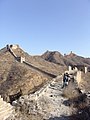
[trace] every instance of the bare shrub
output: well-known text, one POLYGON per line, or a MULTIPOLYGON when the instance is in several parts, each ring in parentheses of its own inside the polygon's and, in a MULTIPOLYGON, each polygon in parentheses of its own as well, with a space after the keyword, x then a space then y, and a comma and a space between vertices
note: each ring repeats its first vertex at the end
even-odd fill
POLYGON ((63 90, 63 96, 68 98, 71 99, 79 96, 79 93, 80 95, 78 88, 77 90, 74 84, 75 83, 70 82, 68 86, 66 86, 63 90))

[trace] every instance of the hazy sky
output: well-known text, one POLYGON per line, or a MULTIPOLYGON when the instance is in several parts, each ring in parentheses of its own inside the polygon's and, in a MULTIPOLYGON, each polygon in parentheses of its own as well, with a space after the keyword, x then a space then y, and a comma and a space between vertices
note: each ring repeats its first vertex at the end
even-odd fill
POLYGON ((90 57, 90 0, 0 0, 0 48, 4 47, 7 44, 18 44, 26 51, 30 54, 41 54, 47 50, 52 50, 59 51, 64 54, 65 53, 67 53, 71 51, 75 52, 77 54, 90 57))

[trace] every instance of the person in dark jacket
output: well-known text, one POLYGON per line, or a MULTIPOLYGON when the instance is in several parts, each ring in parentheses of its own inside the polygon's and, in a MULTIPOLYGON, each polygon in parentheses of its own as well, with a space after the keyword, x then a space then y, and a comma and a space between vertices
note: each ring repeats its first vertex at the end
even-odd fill
POLYGON ((63 78, 63 84, 62 88, 66 87, 68 84, 69 78, 69 74, 68 73, 64 73, 63 78))

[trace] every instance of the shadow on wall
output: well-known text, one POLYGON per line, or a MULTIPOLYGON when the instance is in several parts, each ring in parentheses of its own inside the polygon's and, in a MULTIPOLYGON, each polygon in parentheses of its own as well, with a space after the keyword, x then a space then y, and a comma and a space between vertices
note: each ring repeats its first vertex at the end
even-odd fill
POLYGON ((68 116, 63 116, 63 115, 60 117, 49 118, 48 120, 70 120, 68 116))
POLYGON ((64 116, 51 118, 47 119, 49 120, 90 120, 90 106, 84 108, 80 111, 81 110, 77 111, 77 113, 70 116, 64 116))

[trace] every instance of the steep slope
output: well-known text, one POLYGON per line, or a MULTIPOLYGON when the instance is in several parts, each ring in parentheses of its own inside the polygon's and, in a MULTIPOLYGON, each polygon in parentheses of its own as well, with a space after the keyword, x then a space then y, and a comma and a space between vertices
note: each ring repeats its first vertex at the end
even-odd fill
POLYGON ((52 51, 54 52, 48 51, 46 51, 41 57, 47 61, 55 63, 60 65, 65 66, 66 59, 64 58, 62 54, 57 51, 52 51))
POLYGON ((35 91, 44 84, 52 78, 53 76, 50 75, 58 76, 57 75, 62 73, 66 68, 62 67, 52 63, 50 63, 40 58, 31 56, 25 52, 18 46, 18 47, 14 49, 12 47, 13 53, 14 51, 15 56, 12 55, 12 54, 6 47, 1 50, 0 51, 0 93, 3 97, 4 99, 8 101, 8 96, 14 94, 18 93, 20 90, 21 89, 23 94, 27 94, 35 91), (20 57, 25 57, 25 61, 30 64, 28 65, 29 64, 20 63, 15 57, 16 56, 20 57))

